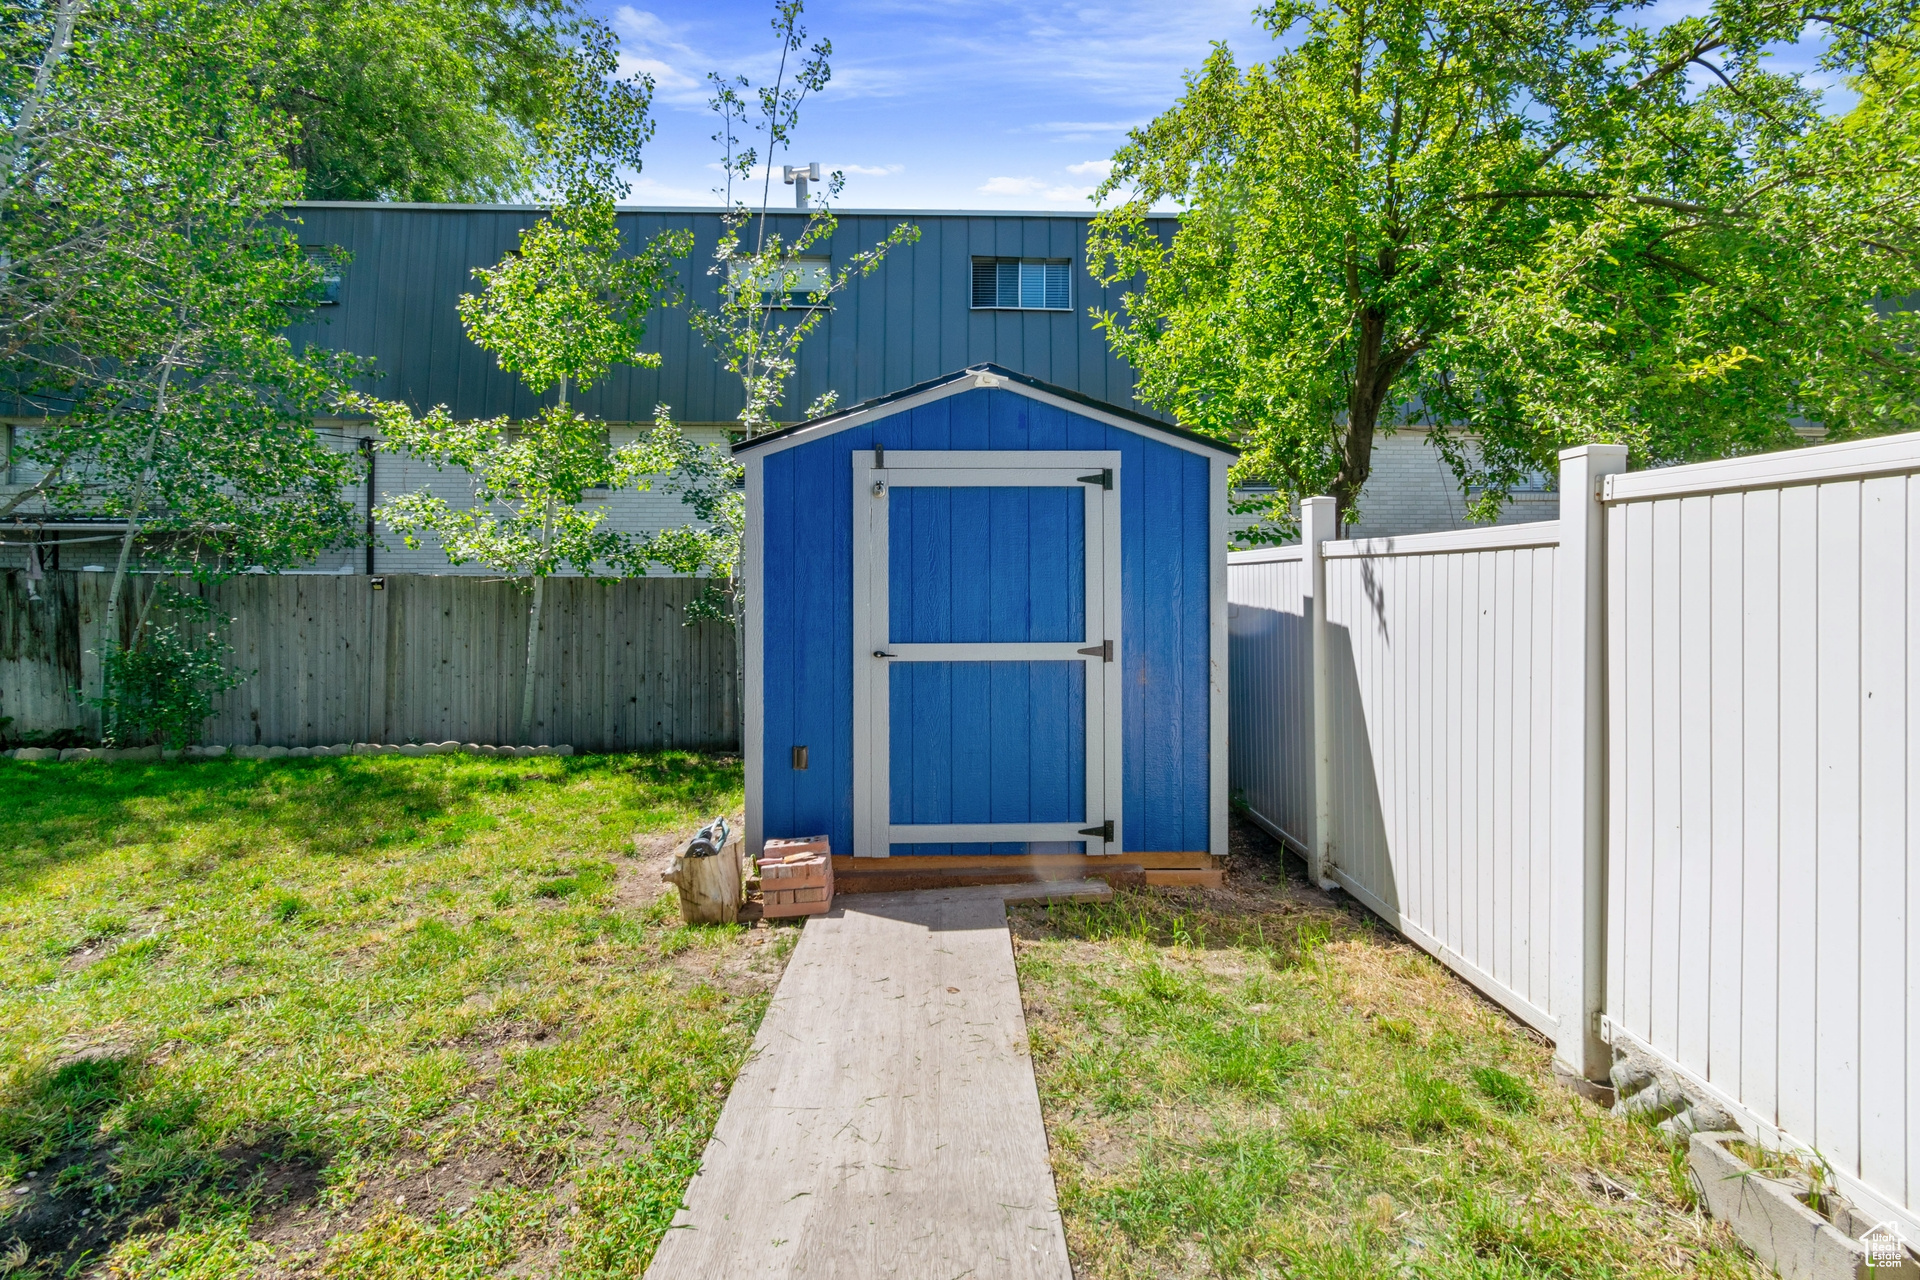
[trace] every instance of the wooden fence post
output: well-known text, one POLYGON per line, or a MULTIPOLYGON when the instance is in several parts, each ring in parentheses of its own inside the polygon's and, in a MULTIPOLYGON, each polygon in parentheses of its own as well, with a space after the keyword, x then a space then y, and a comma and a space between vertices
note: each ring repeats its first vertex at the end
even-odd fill
POLYGON ((1328 872, 1333 864, 1332 729, 1330 703, 1330 659, 1327 632, 1326 572, 1321 544, 1337 536, 1337 502, 1332 496, 1307 497, 1301 504, 1301 538, 1306 549, 1312 605, 1311 626, 1313 743, 1314 751, 1314 821, 1308 861, 1309 878, 1325 889, 1336 887, 1328 872))
POLYGON ((1553 761, 1554 796, 1551 865, 1551 939, 1555 1013, 1560 1023, 1555 1064, 1565 1072, 1588 1081, 1605 1081, 1611 1068, 1611 1049, 1601 1040, 1599 1022, 1605 999, 1607 744, 1605 512, 1597 493, 1601 477, 1627 470, 1627 447, 1597 443, 1560 452, 1559 550, 1556 570, 1553 761))
POLYGON ((100 696, 104 693, 101 656, 107 635, 105 624, 106 585, 110 584, 110 577, 83 569, 77 576, 79 657, 81 680, 74 696, 79 728, 86 734, 96 739, 103 729, 104 717, 101 709, 87 705, 85 698, 100 696))

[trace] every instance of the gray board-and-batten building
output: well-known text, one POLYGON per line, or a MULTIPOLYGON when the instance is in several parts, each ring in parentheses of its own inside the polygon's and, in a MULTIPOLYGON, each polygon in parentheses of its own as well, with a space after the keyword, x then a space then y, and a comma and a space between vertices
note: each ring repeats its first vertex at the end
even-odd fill
MULTIPOLYGON (((877 270, 854 278, 800 349, 796 374, 776 418, 796 421, 819 394, 834 391, 842 408, 989 361, 1110 405, 1168 419, 1135 399, 1133 371, 1110 350, 1089 311, 1119 309, 1121 288, 1099 285, 1085 269, 1089 216, 1081 212, 839 211, 837 229, 807 254, 841 266, 907 221, 920 229, 918 241, 895 248, 877 270)), ((328 301, 293 331, 297 338, 364 357, 373 371, 361 388, 424 411, 441 403, 459 417, 529 416, 551 397, 536 397, 464 334, 457 299, 478 287, 472 271, 501 261, 544 210, 535 206, 311 202, 296 205, 301 240, 316 252, 342 251, 328 301)), ((742 404, 741 384, 692 330, 685 305, 655 311, 643 348, 662 357, 658 367, 622 366, 573 400, 583 411, 609 421, 615 446, 646 430, 662 404, 694 437, 723 441, 742 404)), ((1465 526, 1465 504, 1449 473, 1418 431, 1404 431, 1379 441, 1358 533, 1386 535, 1465 526)), ((679 264, 679 280, 691 299, 712 307, 722 283, 710 269, 723 221, 719 209, 634 208, 621 210, 618 222, 630 247, 673 228, 692 231, 694 248, 679 264)), ((471 500, 467 478, 383 452, 376 457, 375 499, 428 487, 456 502, 471 500)), ((657 490, 597 495, 618 527, 648 531, 683 524, 692 514, 672 494, 657 490)), ((380 537, 378 572, 489 572, 475 565, 452 569, 435 546, 409 550, 395 537, 380 537)), ((1553 494, 1521 495, 1506 519, 1552 518, 1553 494)), ((313 567, 320 572, 364 572, 364 551, 335 552, 313 567)), ((766 229, 790 240, 802 230, 804 214, 769 211, 766 229)), ((366 426, 341 420, 322 424, 343 448, 356 448, 366 426)), ((1 479, 14 488, 31 478, 10 450, 1 479)), ((1171 237, 1175 218, 1152 219, 1154 230, 1171 237)), ((63 568, 94 558, 74 548, 63 568)), ((31 422, 14 418, 7 439, 31 422)))

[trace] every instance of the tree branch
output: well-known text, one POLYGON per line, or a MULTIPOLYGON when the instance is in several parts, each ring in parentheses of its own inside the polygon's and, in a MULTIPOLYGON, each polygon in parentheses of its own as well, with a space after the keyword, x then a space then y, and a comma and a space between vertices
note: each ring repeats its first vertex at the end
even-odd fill
POLYGON ((1707 206, 1661 197, 1635 194, 1621 195, 1612 192, 1553 188, 1529 188, 1520 190, 1467 193, 1453 198, 1461 202, 1518 199, 1567 199, 1600 200, 1623 199, 1631 203, 1685 213, 1724 216, 1731 216, 1707 206))
POLYGON ((1678 260, 1648 249, 1641 249, 1638 256, 1654 264, 1685 275, 1711 287, 1719 287, 1720 282, 1678 260))
POLYGON ((34 496, 49 491, 58 481, 66 464, 62 463, 28 488, 10 497, 0 509, 0 518, 6 517, 34 496))

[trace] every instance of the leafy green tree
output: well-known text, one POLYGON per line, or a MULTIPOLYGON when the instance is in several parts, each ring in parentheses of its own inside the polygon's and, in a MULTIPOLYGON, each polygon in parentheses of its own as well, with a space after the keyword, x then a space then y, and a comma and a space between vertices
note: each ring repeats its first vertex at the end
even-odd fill
POLYGON ((650 477, 674 465, 679 455, 671 442, 646 437, 617 451, 610 449, 607 425, 574 409, 569 400, 619 364, 658 365, 660 356, 640 351, 648 310, 673 295, 671 260, 691 249, 686 232, 665 233, 634 253, 625 252, 614 209, 622 165, 636 167, 651 128, 647 115, 651 82, 612 80, 612 53, 588 58, 561 99, 565 107, 540 125, 548 175, 560 198, 551 212, 522 233, 518 250, 495 267, 476 269, 481 289, 460 299, 459 311, 468 335, 538 395, 553 389, 557 399, 529 421, 458 421, 442 405, 419 418, 403 403, 366 400, 388 448, 470 473, 477 503, 459 507, 425 490, 382 503, 376 514, 415 548, 431 533, 454 564, 477 563, 524 581, 531 593, 519 729, 523 740, 533 732, 533 697, 546 578, 557 572, 643 574, 656 555, 652 539, 604 527, 605 508, 582 505, 588 491, 650 486, 650 477))
POLYGON ((1599 163, 1531 196, 1555 219, 1529 263, 1502 276, 1470 281, 1465 320, 1436 343, 1436 378, 1421 389, 1438 421, 1473 423, 1480 440, 1471 454, 1456 436, 1437 437, 1463 484, 1486 486, 1479 513, 1492 516, 1508 488, 1528 470, 1550 470, 1556 449, 1596 438, 1628 444, 1638 465, 1659 465, 1797 446, 1796 424, 1819 424, 1827 441, 1920 428, 1920 314, 1912 310, 1920 284, 1920 94, 1886 73, 1906 43, 1895 8, 1863 6, 1856 12, 1825 15, 1837 35, 1828 70, 1860 69, 1876 109, 1858 120, 1831 119, 1801 78, 1768 71, 1762 46, 1798 33, 1802 16, 1734 10, 1684 22, 1631 43, 1635 85, 1684 60, 1710 72, 1698 91, 1677 74, 1646 84, 1599 163))
POLYGON ((571 0, 269 0, 264 7, 272 25, 284 35, 261 68, 276 105, 298 124, 288 150, 309 199, 498 200, 530 195, 539 163, 538 125, 556 106, 554 90, 577 57, 598 57, 614 40, 604 25, 580 15, 571 0))
POLYGON ((1912 143, 1874 153, 1898 128, 1855 136, 1819 115, 1816 95, 1763 63, 1768 43, 1798 40, 1809 21, 1828 31, 1827 68, 1864 68, 1904 20, 1896 4, 1853 0, 1824 13, 1768 0, 1723 0, 1710 14, 1652 32, 1623 23, 1614 0, 1290 0, 1257 11, 1286 51, 1244 73, 1218 48, 1175 107, 1130 137, 1100 195, 1129 197, 1096 219, 1089 254, 1103 281, 1134 281, 1120 311, 1097 316, 1115 350, 1137 367, 1142 396, 1196 428, 1245 444, 1237 478, 1273 482, 1265 536, 1285 535, 1296 497, 1330 491, 1352 520, 1378 432, 1410 419, 1449 428, 1432 434, 1464 484, 1488 490, 1476 514, 1491 515, 1510 486, 1572 442, 1626 441, 1642 465, 1791 442, 1793 418, 1817 417, 1838 434, 1913 422, 1911 330, 1873 305, 1914 289, 1912 143), (1146 209, 1167 198, 1186 207, 1170 245, 1148 231, 1146 209))
MULTIPOLYGON (((708 73, 715 93, 709 104, 720 122, 713 139, 722 145, 723 193, 728 209, 708 274, 721 282, 719 307, 691 309, 693 327, 719 355, 725 369, 741 378, 745 399, 738 418, 748 438, 769 428, 796 367, 799 347, 831 311, 830 299, 858 276, 876 271, 893 248, 918 241, 919 229, 911 223, 898 223, 886 239, 831 270, 822 270, 816 255, 821 244, 829 243, 838 223, 828 204, 844 187, 844 173, 830 172, 800 231, 789 239, 768 227, 772 177, 781 158, 790 151, 803 103, 831 81, 831 42, 823 39, 807 47, 803 0, 778 0, 771 25, 781 49, 774 83, 755 89, 746 77, 708 73), (757 171, 760 183, 758 211, 734 194, 735 185, 749 189, 757 171), (761 137, 758 144, 746 144, 738 131, 743 128, 761 137)), ((807 417, 830 409, 836 398, 830 390, 808 410, 807 417)))
MULTIPOLYGON (((729 206, 707 275, 720 281, 718 306, 692 306, 691 325, 743 385, 743 406, 737 417, 748 439, 775 426, 774 414, 786 397, 802 344, 831 311, 831 299, 854 280, 878 269, 892 250, 919 240, 919 227, 898 223, 885 239, 835 267, 825 267, 816 256, 838 227, 828 202, 844 188, 844 173, 830 172, 800 231, 790 238, 768 228, 771 181, 780 159, 790 152, 803 103, 831 81, 831 42, 823 39, 808 47, 803 0, 777 0, 771 25, 781 50, 773 83, 755 88, 745 76, 709 75, 725 184, 717 190, 729 206), (734 189, 749 190, 757 173, 760 184, 758 211, 734 189)), ((689 619, 724 618, 738 624, 743 603, 740 555, 744 530, 742 471, 725 449, 692 447, 683 440, 673 485, 701 520, 679 533, 682 562, 727 584, 724 590, 709 591, 688 608, 689 619)), ((838 395, 829 389, 805 408, 805 419, 830 412, 838 395)), ((668 439, 672 422, 663 406, 655 435, 668 439)))
POLYGON ((299 190, 284 153, 290 136, 253 77, 274 36, 250 9, 203 0, 99 0, 84 6, 63 0, 7 30, 10 73, 0 91, 10 159, 0 216, 0 370, 17 402, 45 417, 25 438, 21 452, 42 477, 6 505, 111 517, 123 524, 107 609, 107 635, 118 638, 126 576, 135 554, 209 573, 297 564, 352 536, 352 507, 341 495, 356 465, 317 436, 312 418, 341 404, 353 366, 348 359, 294 347, 281 333, 314 296, 318 273, 285 221, 284 206, 299 190))

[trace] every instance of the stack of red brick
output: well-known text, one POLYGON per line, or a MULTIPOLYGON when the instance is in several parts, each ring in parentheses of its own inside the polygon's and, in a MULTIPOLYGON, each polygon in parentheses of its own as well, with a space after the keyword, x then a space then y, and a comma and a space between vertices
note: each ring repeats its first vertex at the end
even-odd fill
POLYGON ((764 915, 770 918, 792 917, 824 913, 830 909, 833 895, 833 872, 828 836, 819 835, 805 838, 767 840, 758 862, 764 915))

